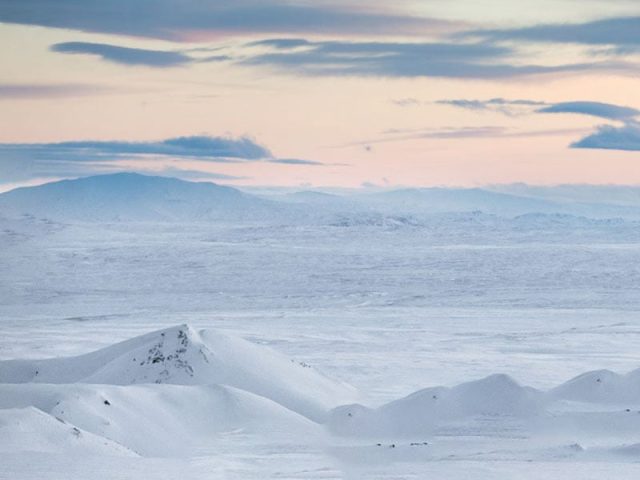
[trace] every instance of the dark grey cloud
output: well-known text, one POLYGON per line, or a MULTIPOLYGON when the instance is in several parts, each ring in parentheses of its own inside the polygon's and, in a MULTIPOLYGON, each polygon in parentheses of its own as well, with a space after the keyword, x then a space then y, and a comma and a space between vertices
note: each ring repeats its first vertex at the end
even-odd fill
POLYGON ((618 17, 583 23, 567 24, 544 24, 529 27, 510 29, 477 30, 461 33, 461 37, 478 37, 495 41, 512 40, 552 43, 576 43, 597 46, 608 45, 624 47, 640 46, 640 17, 618 17))
MULTIPOLYGON (((261 46, 272 47, 268 52, 247 53, 243 59, 236 62, 242 65, 271 67, 295 74, 335 76, 421 77, 465 78, 484 79, 505 79, 532 75, 600 71, 627 71, 636 68, 619 62, 602 62, 578 63, 553 66, 514 64, 513 59, 517 52, 509 47, 486 43, 364 42, 336 41, 312 41, 301 39, 273 39, 260 41, 261 46)), ((256 46, 254 42, 245 47, 256 46)))
POLYGON ((5 99, 28 99, 51 98, 61 98, 83 96, 105 93, 109 91, 109 88, 96 85, 80 84, 6 84, 0 84, 0 100, 5 99))
POLYGON ((55 52, 74 54, 85 54, 97 56, 104 60, 118 64, 129 65, 142 65, 152 67, 168 67, 184 65, 193 61, 191 57, 180 52, 152 50, 124 47, 98 43, 78 42, 68 42, 51 45, 51 50, 55 52))
POLYGON ((640 115, 640 110, 630 107, 616 105, 607 103, 588 101, 575 101, 573 102, 567 102, 557 103, 538 110, 539 113, 569 113, 586 115, 613 120, 628 120, 640 115))
POLYGON ((268 34, 355 34, 377 35, 396 34, 419 34, 423 35, 459 27, 461 23, 393 13, 389 7, 363 9, 358 7, 358 2, 341 2, 323 1, 305 2, 285 0, 116 0, 0 0, 0 22, 34 25, 92 32, 167 39, 177 41, 257 33, 268 34))

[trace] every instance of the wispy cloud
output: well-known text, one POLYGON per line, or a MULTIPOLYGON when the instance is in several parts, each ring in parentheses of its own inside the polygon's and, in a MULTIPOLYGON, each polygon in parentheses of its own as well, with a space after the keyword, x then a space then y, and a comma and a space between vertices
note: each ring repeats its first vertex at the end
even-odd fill
POLYGON ((191 62, 192 58, 182 53, 173 51, 163 51, 124 47, 98 43, 76 42, 67 42, 52 45, 51 50, 55 52, 73 54, 95 55, 106 61, 126 65, 142 65, 152 67, 169 67, 183 65, 191 62))
POLYGON ((104 93, 110 91, 109 88, 96 85, 80 84, 9 84, 5 83, 0 85, 0 100, 5 99, 28 99, 61 98, 84 96, 104 93))
POLYGON ((477 37, 495 41, 514 40, 549 43, 572 43, 599 46, 604 45, 626 47, 640 46, 640 17, 618 17, 582 23, 566 24, 545 24, 522 28, 479 30, 468 31, 457 35, 464 37, 477 37))
POLYGON ((194 158, 219 162, 225 162, 247 160, 253 160, 273 157, 269 150, 246 137, 236 138, 201 136, 188 136, 148 142, 108 141, 72 141, 53 143, 0 144, 1 151, 29 152, 38 158, 47 159, 59 159, 87 161, 145 155, 168 156, 186 158, 194 158))
POLYGON ((487 100, 467 99, 451 99, 439 100, 435 102, 436 104, 445 105, 476 111, 485 111, 498 112, 506 115, 513 116, 525 113, 530 113, 531 108, 549 105, 547 102, 523 99, 492 98, 487 100))
POLYGON ((576 101, 572 102, 563 102, 554 104, 538 110, 539 113, 569 113, 586 115, 613 120, 619 120, 623 121, 632 119, 640 114, 640 111, 634 108, 606 103, 589 101, 576 101))
POLYGON ((220 62, 231 60, 229 55, 214 55, 195 57, 190 55, 185 51, 159 50, 152 50, 119 46, 100 43, 78 42, 66 42, 52 45, 50 49, 57 53, 92 55, 109 62, 129 66, 143 66, 157 68, 166 68, 182 66, 195 63, 220 62))
POLYGON ((278 158, 270 160, 274 163, 277 163, 291 165, 325 165, 324 163, 310 160, 291 158, 278 158))
POLYGON ((353 34, 376 35, 399 34, 431 34, 460 28, 460 22, 418 17, 393 10, 391 6, 384 6, 362 9, 358 1, 328 2, 295 2, 284 0, 213 0, 204 1, 184 0, 57 0, 53 2, 46 0, 0 0, 0 22, 34 25, 92 32, 156 38, 178 41, 252 34, 353 34))
MULTIPOLYGON (((268 52, 245 52, 244 57, 236 62, 241 65, 269 67, 293 74, 335 76, 418 77, 430 77, 472 79, 505 79, 530 76, 602 71, 628 72, 637 69, 634 65, 607 61, 550 65, 524 64, 513 60, 517 53, 513 48, 492 43, 392 42, 317 41, 293 39, 267 39, 258 43, 264 47, 272 47, 268 52)), ((245 45, 249 49, 255 46, 256 41, 245 45)))
POLYGON ((584 134, 586 130, 582 128, 527 130, 518 130, 503 126, 490 125, 486 126, 452 127, 406 129, 390 129, 383 131, 381 137, 346 144, 339 147, 362 146, 368 146, 375 144, 398 142, 410 140, 439 140, 472 139, 517 138, 547 137, 552 136, 563 136, 575 134, 584 134))

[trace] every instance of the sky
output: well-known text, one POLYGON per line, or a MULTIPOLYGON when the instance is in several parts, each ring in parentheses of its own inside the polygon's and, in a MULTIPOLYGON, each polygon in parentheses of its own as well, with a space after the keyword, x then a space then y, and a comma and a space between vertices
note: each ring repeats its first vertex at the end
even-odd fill
POLYGON ((406 0, 391 2, 355 0, 226 0, 0 0, 0 191, 59 179, 122 171, 133 171, 242 186, 320 187, 475 186, 516 183, 547 185, 578 183, 640 185, 640 2, 633 0, 406 0))

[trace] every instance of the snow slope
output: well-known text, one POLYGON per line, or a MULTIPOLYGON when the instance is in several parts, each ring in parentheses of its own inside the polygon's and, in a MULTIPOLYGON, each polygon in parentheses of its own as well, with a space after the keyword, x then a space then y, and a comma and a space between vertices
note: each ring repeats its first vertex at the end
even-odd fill
MULTIPOLYGON (((25 409, 35 407, 66 423, 66 429, 70 430, 74 427, 125 446, 143 456, 193 456, 201 449, 217 442, 226 435, 261 435, 274 441, 292 438, 309 440, 318 437, 320 426, 270 400, 235 388, 216 385, 196 385, 192 386, 159 384, 125 386, 73 384, 1 384, 0 389, 0 413, 6 409, 25 409)), ((26 442, 30 433, 37 436, 35 428, 25 432, 26 442)))
POLYGON ((51 416, 36 408, 31 406, 23 408, 0 408, 0 453, 8 453, 15 454, 24 452, 39 453, 51 453, 78 456, 96 455, 117 456, 136 456, 132 451, 115 442, 76 427, 57 417, 51 416))
POLYGON ((213 331, 196 331, 187 325, 181 325, 147 334, 83 356, 40 360, 19 360, 0 362, 0 383, 23 383, 27 382, 57 384, 80 383, 117 385, 150 384, 200 385, 225 384, 268 398, 316 422, 323 422, 329 409, 355 396, 355 391, 350 386, 331 380, 308 366, 296 363, 266 347, 258 346, 244 340, 213 331))

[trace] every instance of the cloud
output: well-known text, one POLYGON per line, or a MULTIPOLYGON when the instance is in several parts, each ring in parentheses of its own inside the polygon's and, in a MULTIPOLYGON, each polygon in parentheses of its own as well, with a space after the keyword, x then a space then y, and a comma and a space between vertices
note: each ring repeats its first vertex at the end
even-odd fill
POLYGON ((630 122, 619 127, 608 125, 603 125, 598 127, 596 132, 572 144, 571 148, 605 149, 612 150, 635 151, 640 151, 640 123, 630 122))
POLYGON ((407 97, 405 98, 395 99, 391 101, 396 105, 402 107, 417 106, 422 104, 423 102, 415 98, 411 97, 407 97))
POLYGON ((191 62, 192 58, 180 52, 168 51, 150 50, 135 48, 130 48, 98 43, 76 42, 57 43, 51 46, 51 51, 62 53, 95 55, 104 60, 119 64, 128 65, 142 65, 152 67, 169 67, 183 65, 191 62))
MULTIPOLYGON (((436 104, 442 104, 479 111, 490 110, 513 115, 513 107, 522 107, 521 113, 543 113, 550 114, 565 113, 585 115, 614 121, 622 122, 622 126, 604 125, 597 127, 597 131, 571 144, 571 148, 587 148, 635 151, 640 150, 640 124, 637 119, 640 115, 640 110, 631 107, 592 101, 578 101, 551 103, 523 99, 519 100, 510 100, 499 98, 485 100, 438 100, 436 104), (544 108, 531 109, 543 104, 544 108)), ((518 134, 505 132, 489 127, 485 127, 478 129, 462 129, 439 132, 426 132, 429 138, 437 138, 479 136, 532 136, 533 132, 518 134)), ((537 135, 544 135, 576 133, 582 133, 582 129, 563 129, 555 131, 538 131, 537 135)), ((418 133, 411 138, 420 138, 418 133)))
POLYGON ((124 165, 129 170, 136 165, 141 169, 148 172, 157 172, 161 169, 184 170, 191 170, 190 176, 201 170, 193 170, 193 165, 202 165, 202 176, 211 175, 207 164, 216 163, 231 163, 264 162, 297 166, 319 166, 324 164, 309 160, 280 158, 276 157, 265 147, 246 137, 184 136, 157 141, 139 142, 113 141, 72 141, 52 143, 40 143, 0 144, 0 178, 5 182, 27 181, 36 178, 54 178, 95 174, 122 170, 124 165), (189 169, 182 168, 179 163, 188 161, 189 169))
MULTIPOLYGON (((564 64, 555 66, 518 64, 510 63, 517 52, 508 47, 487 43, 389 42, 315 41, 300 39, 268 39, 259 42, 262 47, 272 47, 268 52, 247 52, 238 64, 248 66, 265 66, 296 74, 332 76, 422 77, 493 79, 504 79, 534 75, 599 71, 612 71, 621 72, 632 71, 636 67, 618 62, 599 62, 564 64)), ((245 44, 249 49, 255 46, 256 42, 245 44)))
POLYGON ((634 46, 640 46, 640 17, 618 17, 583 23, 567 24, 544 24, 529 27, 510 29, 477 30, 465 32, 459 35, 463 37, 478 37, 495 41, 508 40, 519 40, 549 43, 573 43, 591 45, 608 45, 625 47, 634 46))
POLYGON ((51 158, 72 160, 78 158, 87 161, 145 155, 167 156, 187 158, 195 158, 220 162, 243 160, 253 160, 272 157, 271 152, 264 147, 245 137, 236 138, 201 136, 187 136, 149 142, 101 141, 73 141, 53 143, 17 144, 0 144, 0 148, 5 151, 9 150, 30 152, 39 158, 51 158))
POLYGON ((134 168, 127 168, 126 171, 140 173, 154 173, 160 175, 195 180, 203 179, 218 180, 244 180, 252 177, 231 175, 208 171, 177 168, 172 166, 168 166, 159 170, 138 170, 134 168))
POLYGON ((630 107, 598 102, 584 101, 558 103, 537 111, 541 113, 569 113, 586 115, 614 121, 621 122, 622 126, 604 125, 598 126, 595 132, 571 144, 571 148, 604 149, 630 151, 640 151, 640 123, 637 119, 640 115, 640 110, 630 107))
POLYGON ((363 9, 358 1, 330 2, 295 2, 284 0, 203 0, 55 0, 0 0, 0 22, 43 26, 91 32, 182 41, 210 39, 235 35, 244 36, 255 33, 270 34, 355 34, 376 35, 399 34, 432 34, 460 28, 461 23, 396 13, 388 6, 363 9))
POLYGON ((0 84, 0 100, 5 99, 29 99, 52 98, 62 98, 84 96, 104 93, 110 90, 109 88, 96 85, 80 84, 6 84, 0 84))
MULTIPOLYGON (((202 57, 194 57, 180 51, 173 51, 153 50, 125 47, 99 43, 79 42, 67 42, 51 45, 50 50, 60 53, 94 55, 106 61, 127 66, 144 66, 158 68, 167 68, 187 65, 193 63, 219 62, 233 60, 229 55, 214 55, 202 57)), ((207 51, 205 48, 199 51, 207 51)))
POLYGON ((493 98, 486 100, 452 99, 437 100, 435 104, 447 105, 470 110, 479 111, 488 111, 501 113, 506 115, 513 116, 525 113, 529 113, 532 107, 537 107, 549 104, 545 102, 523 99, 515 99, 493 98))
POLYGON ((626 121, 640 115, 640 111, 635 108, 594 101, 576 101, 552 103, 537 100, 493 98, 488 100, 466 99, 449 99, 439 100, 434 103, 477 111, 493 111, 509 115, 535 113, 569 113, 586 115, 613 120, 626 121), (532 108, 541 106, 544 108, 532 108))
POLYGON ((299 159, 293 158, 279 158, 275 159, 271 159, 272 163, 276 163, 292 165, 325 165, 324 163, 310 160, 299 159))
POLYGON ((440 140, 473 139, 514 138, 522 138, 545 137, 559 135, 584 134, 586 130, 582 128, 529 130, 523 131, 516 130, 502 126, 490 126, 454 127, 428 128, 406 129, 391 129, 383 131, 381 137, 374 139, 369 139, 338 146, 340 147, 367 146, 374 144, 387 143, 411 140, 440 140))
POLYGON ((565 102, 554 104, 537 111, 540 113, 570 113, 588 115, 613 120, 629 120, 639 115, 640 111, 634 108, 606 103, 587 101, 576 101, 572 102, 565 102))

